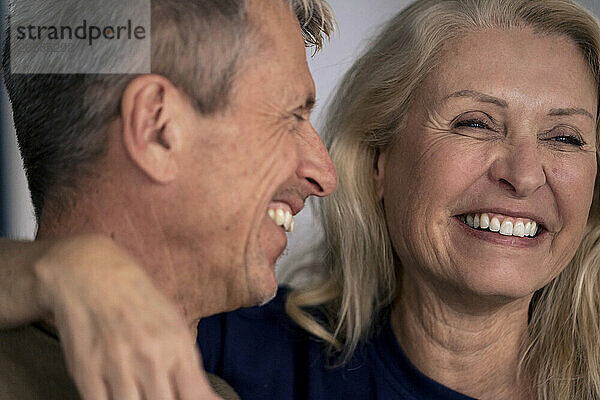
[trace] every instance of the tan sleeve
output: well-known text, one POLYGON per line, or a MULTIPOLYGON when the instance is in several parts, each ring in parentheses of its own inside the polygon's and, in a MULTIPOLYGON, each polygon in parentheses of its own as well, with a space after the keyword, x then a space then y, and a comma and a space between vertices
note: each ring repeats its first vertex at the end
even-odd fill
POLYGON ((219 377, 215 375, 211 374, 207 374, 210 383, 214 391, 225 400, 240 400, 239 395, 235 391, 226 381, 219 377))

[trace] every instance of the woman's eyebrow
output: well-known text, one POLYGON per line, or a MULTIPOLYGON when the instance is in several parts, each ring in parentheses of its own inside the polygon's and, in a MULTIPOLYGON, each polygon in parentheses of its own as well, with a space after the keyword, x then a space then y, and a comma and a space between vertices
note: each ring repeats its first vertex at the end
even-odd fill
POLYGON ((508 103, 504 100, 500 99, 496 97, 479 92, 471 90, 461 90, 448 95, 443 98, 442 101, 446 101, 451 98, 471 98, 479 102, 495 104, 503 108, 508 108, 508 103))
POLYGON ((595 118, 590 112, 583 108, 580 108, 576 107, 574 108, 567 108, 551 109, 548 114, 550 116, 564 116, 579 115, 583 115, 588 117, 593 120, 595 120, 595 118))
MULTIPOLYGON (((506 101, 493 96, 476 91, 470 90, 462 90, 450 94, 444 97, 442 101, 446 101, 451 98, 471 98, 479 102, 495 104, 503 108, 507 108, 508 104, 506 101)), ((551 109, 548 114, 550 116, 560 116, 583 115, 588 117, 593 120, 595 120, 595 118, 589 111, 584 108, 578 107, 573 107, 569 108, 561 108, 551 109)))

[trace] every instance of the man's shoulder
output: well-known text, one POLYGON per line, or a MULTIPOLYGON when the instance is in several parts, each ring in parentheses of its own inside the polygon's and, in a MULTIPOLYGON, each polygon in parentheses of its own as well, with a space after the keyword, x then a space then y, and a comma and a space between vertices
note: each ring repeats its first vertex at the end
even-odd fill
POLYGON ((50 400, 76 400, 80 398, 74 384, 68 374, 64 359, 58 340, 38 325, 30 325, 20 328, 0 331, 0 400, 30 400, 43 398, 50 400))

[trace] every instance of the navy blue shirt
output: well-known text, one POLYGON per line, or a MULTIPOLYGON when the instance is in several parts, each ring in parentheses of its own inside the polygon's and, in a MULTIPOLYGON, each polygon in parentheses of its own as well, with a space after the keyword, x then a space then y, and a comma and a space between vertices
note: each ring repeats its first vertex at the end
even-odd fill
POLYGON ((358 349, 344 366, 332 367, 322 342, 299 327, 285 313, 284 305, 288 290, 280 287, 277 297, 266 306, 241 309, 234 312, 221 314, 201 320, 198 329, 198 344, 201 350, 206 370, 223 378, 236 390, 243 400, 304 399, 361 399, 468 400, 472 398, 454 391, 432 380, 417 370, 404 355, 396 340, 389 323, 384 324, 372 338, 358 349))

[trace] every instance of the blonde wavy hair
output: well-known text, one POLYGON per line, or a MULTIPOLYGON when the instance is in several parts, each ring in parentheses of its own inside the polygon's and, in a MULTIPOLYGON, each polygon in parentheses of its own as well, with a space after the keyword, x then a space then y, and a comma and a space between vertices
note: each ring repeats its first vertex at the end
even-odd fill
MULTIPOLYGON (((414 94, 440 61, 445 44, 469 32, 493 28, 499 29, 532 28, 536 33, 567 36, 577 45, 588 64, 600 93, 600 29, 597 21, 587 10, 569 0, 419 0, 395 16, 374 39, 365 52, 346 74, 331 103, 323 134, 339 175, 339 186, 335 193, 321 202, 319 209, 325 234, 314 264, 319 272, 318 280, 290 292, 286 306, 287 312, 298 324, 330 345, 330 350, 340 351, 343 359, 348 359, 359 343, 370 335, 376 323, 397 295, 396 276, 400 263, 395 261, 381 202, 375 197, 374 168, 378 155, 393 143, 406 119, 414 94), (315 318, 314 308, 324 311, 325 317, 315 318)), ((572 261, 558 277, 536 293, 530 307, 531 314, 527 342, 523 349, 519 372, 539 399, 600 399, 600 212, 600 183, 597 178, 594 198, 585 236, 572 261)))

